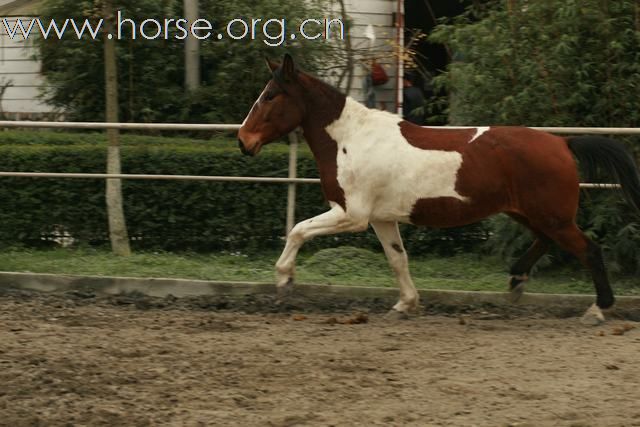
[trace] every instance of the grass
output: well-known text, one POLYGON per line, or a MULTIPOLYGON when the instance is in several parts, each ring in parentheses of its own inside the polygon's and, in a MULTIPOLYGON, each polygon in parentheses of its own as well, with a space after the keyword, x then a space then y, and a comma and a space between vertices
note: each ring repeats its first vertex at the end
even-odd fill
MULTIPOLYGON (((0 270, 5 271, 102 276, 156 277, 212 280, 274 282, 273 265, 279 254, 275 251, 256 254, 224 253, 209 254, 141 252, 126 258, 116 257, 105 249, 77 249, 28 250, 18 249, 0 252, 0 270)), ((395 286, 392 275, 383 254, 351 247, 342 247, 301 254, 298 259, 297 278, 298 283, 311 283, 356 286, 389 287, 395 286)), ((465 254, 448 257, 413 257, 410 261, 411 272, 417 288, 483 291, 505 291, 507 279, 507 265, 500 260, 492 257, 465 254)), ((593 293, 593 287, 585 272, 572 266, 538 273, 530 282, 528 288, 529 292, 556 293, 593 293)), ((617 277, 612 281, 617 294, 640 295, 640 281, 634 277, 617 277)))

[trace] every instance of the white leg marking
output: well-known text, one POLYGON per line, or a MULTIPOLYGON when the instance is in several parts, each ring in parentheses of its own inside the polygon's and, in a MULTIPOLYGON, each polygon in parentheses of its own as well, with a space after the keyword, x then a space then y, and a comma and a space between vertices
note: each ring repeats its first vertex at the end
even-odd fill
POLYGON ((581 323, 588 326, 597 326, 605 322, 604 316, 600 308, 594 303, 586 312, 581 319, 581 323))
POLYGON ((469 142, 470 143, 471 143, 490 130, 490 127, 478 127, 474 136, 469 142))
POLYGON ((279 259, 276 264, 277 284, 278 288, 282 289, 292 284, 295 272, 295 261, 299 250, 304 243, 316 236, 346 232, 365 231, 368 225, 368 219, 354 218, 348 215, 339 205, 335 204, 329 211, 317 216, 298 223, 290 232, 284 249, 279 259))
POLYGON ((389 263, 394 271, 400 291, 400 299, 393 309, 399 312, 404 313, 416 309, 419 301, 419 296, 416 290, 409 272, 407 255, 402 243, 402 239, 396 222, 372 222, 371 224, 375 232, 383 247, 389 263))

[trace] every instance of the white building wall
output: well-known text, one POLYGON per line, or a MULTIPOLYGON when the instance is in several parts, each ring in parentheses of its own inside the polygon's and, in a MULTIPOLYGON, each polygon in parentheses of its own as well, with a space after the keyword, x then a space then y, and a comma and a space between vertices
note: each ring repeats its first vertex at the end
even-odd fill
MULTIPOLYGON (((393 15, 397 8, 397 0, 346 0, 345 5, 352 24, 349 30, 352 46, 356 48, 369 46, 370 42, 365 36, 365 30, 370 23, 373 27, 375 32, 376 40, 372 51, 380 54, 379 58, 385 58, 377 61, 383 65, 389 77, 389 81, 384 85, 375 87, 377 108, 384 109, 392 112, 396 112, 397 62, 390 53, 396 44, 397 31, 393 21, 393 15)), ((369 71, 356 57, 357 64, 355 68, 354 77, 349 95, 362 103, 365 99, 365 92, 363 88, 364 80, 369 71)), ((346 88, 346 82, 342 83, 342 89, 346 88)))
MULTIPOLYGON (((24 40, 18 35, 12 41, 3 25, 0 25, 0 83, 11 81, 12 87, 8 88, 1 102, 4 113, 17 118, 27 118, 31 115, 35 116, 53 112, 53 108, 37 99, 44 81, 40 74, 40 63, 34 59, 35 49, 32 42, 24 40)), ((353 48, 369 47, 370 42, 365 36, 365 30, 370 23, 374 27, 376 38, 373 51, 380 54, 381 62, 390 79, 386 84, 375 88, 377 108, 396 112, 396 83, 397 64, 390 53, 396 43, 396 30, 393 20, 393 15, 397 7, 397 0, 346 0, 347 13, 351 20, 349 34, 353 48)), ((369 71, 357 56, 355 70, 349 95, 361 102, 365 101, 365 92, 363 88, 364 79, 369 71)), ((17 17, 6 18, 12 27, 17 17)), ((338 10, 333 10, 333 16, 339 16, 338 10)), ((32 18, 22 16, 20 19, 27 20, 32 18)), ((346 89, 346 80, 342 85, 342 89, 346 89)))
MULTIPOLYGON (((32 42, 23 39, 22 35, 16 35, 14 39, 9 36, 4 26, 0 24, 0 84, 11 82, 12 86, 7 89, 2 100, 2 108, 6 115, 18 118, 28 118, 32 115, 40 115, 53 112, 52 107, 45 104, 38 100, 39 89, 44 83, 40 73, 40 62, 33 58, 36 52, 32 42)), ((26 22, 32 18, 29 17, 12 17, 7 19, 9 26, 14 27, 16 19, 21 19, 26 22)))

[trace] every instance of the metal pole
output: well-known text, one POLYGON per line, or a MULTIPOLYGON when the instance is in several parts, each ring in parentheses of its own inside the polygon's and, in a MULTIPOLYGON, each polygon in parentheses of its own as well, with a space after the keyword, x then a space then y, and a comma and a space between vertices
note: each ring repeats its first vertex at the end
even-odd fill
MULTIPOLYGON (((200 40, 193 36, 193 34, 189 34, 185 41, 185 86, 188 91, 194 91, 199 88, 201 79, 200 72, 200 40)), ((198 0, 184 0, 184 12, 185 18, 188 22, 189 28, 198 18, 198 0)))
MULTIPOLYGON (((177 175, 157 175, 135 174, 111 174, 89 173, 63 173, 29 172, 12 172, 0 171, 0 178, 6 177, 29 178, 75 179, 116 179, 139 180, 163 180, 186 181, 230 182, 272 184, 295 184, 294 189, 296 184, 321 184, 320 179, 314 178, 296 178, 260 177, 219 176, 177 175)), ((584 189, 613 189, 620 188, 620 184, 602 183, 581 183, 580 187, 584 189)), ((295 196, 295 189, 292 195, 295 196)))
POLYGON ((274 184, 319 184, 321 179, 313 178, 294 178, 296 179, 273 177, 250 177, 228 176, 209 176, 187 175, 158 175, 136 174, 112 174, 90 173, 60 173, 26 172, 9 172, 1 171, 0 177, 33 178, 72 179, 116 179, 139 180, 164 180, 187 181, 229 182, 251 183, 274 184))
MULTIPOLYGON (((291 181, 288 185, 287 207, 286 228, 286 235, 288 236, 295 224, 296 193, 296 183, 291 181)), ((289 168, 288 179, 293 180, 297 179, 297 160, 298 138, 296 131, 289 133, 289 139, 290 143, 289 150, 289 168)))
MULTIPOLYGON (((84 129, 109 129, 132 130, 161 130, 184 131, 188 130, 203 131, 232 131, 240 129, 241 124, 183 124, 161 123, 119 123, 85 122, 17 121, 0 121, 0 128, 33 128, 84 129)), ((634 135, 640 135, 640 128, 589 127, 529 127, 532 129, 559 134, 634 135)), ((444 130, 449 129, 465 129, 476 128, 479 126, 423 126, 427 128, 440 129, 444 130)))
POLYGON ((197 131, 231 131, 240 130, 241 124, 183 124, 161 123, 115 123, 93 122, 76 122, 24 121, 0 121, 0 128, 50 129, 108 129, 131 130, 159 130, 182 131, 192 130, 197 131))
POLYGON ((397 65, 396 88, 396 113, 402 117, 403 113, 403 97, 404 59, 404 0, 397 0, 397 15, 396 19, 397 33, 397 65))
MULTIPOLYGON (((119 122, 118 75, 116 45, 112 35, 115 34, 115 8, 113 0, 105 0, 103 7, 108 32, 104 36, 103 44, 104 48, 105 101, 105 122, 115 123, 119 122)), ((113 253, 119 256, 130 256, 131 252, 124 210, 122 183, 120 179, 106 179, 105 198, 109 229, 109 235, 113 253)), ((107 162, 106 169, 107 174, 121 174, 120 140, 118 129, 107 129, 107 136, 108 143, 107 152, 107 162)))

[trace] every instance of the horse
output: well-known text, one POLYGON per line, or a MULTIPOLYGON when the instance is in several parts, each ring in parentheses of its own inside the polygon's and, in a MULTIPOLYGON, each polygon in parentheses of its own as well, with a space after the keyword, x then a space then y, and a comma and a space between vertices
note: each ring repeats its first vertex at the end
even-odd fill
POLYGON ((524 127, 497 126, 456 129, 427 128, 410 123, 389 112, 369 109, 318 78, 299 69, 287 53, 280 64, 266 59, 272 77, 252 107, 238 132, 239 148, 244 155, 256 156, 263 146, 277 140, 300 127, 317 163, 323 194, 330 207, 327 212, 296 224, 287 237, 285 247, 276 264, 276 284, 279 295, 286 295, 294 284, 296 256, 303 243, 316 236, 365 230, 371 225, 381 243, 399 288, 399 300, 388 313, 389 317, 405 318, 418 307, 419 297, 408 270, 408 259, 397 223, 439 228, 463 226, 499 213, 505 213, 532 231, 536 239, 526 252, 510 269, 509 287, 513 301, 518 301, 534 265, 555 243, 575 256, 591 272, 597 299, 582 317, 582 323, 596 325, 605 322, 603 310, 610 309, 615 302, 600 248, 575 225, 580 193, 578 166, 590 170, 601 168, 615 176, 627 201, 640 213, 640 176, 632 156, 620 142, 599 136, 562 137, 524 127))

